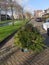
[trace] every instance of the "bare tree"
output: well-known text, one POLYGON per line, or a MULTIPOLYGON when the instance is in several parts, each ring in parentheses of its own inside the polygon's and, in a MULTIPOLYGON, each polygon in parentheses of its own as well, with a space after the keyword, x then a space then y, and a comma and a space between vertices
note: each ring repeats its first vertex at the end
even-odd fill
POLYGON ((13 15, 14 11, 14 7, 17 6, 15 4, 15 0, 9 0, 10 3, 9 4, 11 9, 12 15, 12 20, 14 26, 14 19, 13 15))
POLYGON ((1 4, 2 0, 0 0, 0 23, 1 21, 1 4))
POLYGON ((0 0, 0 20, 1 20, 1 6, 2 6, 2 9, 5 10, 6 18, 7 19, 7 11, 8 11, 8 9, 10 7, 12 13, 12 21, 14 26, 14 17, 13 17, 14 10, 18 10, 18 13, 22 13, 22 7, 17 3, 16 0, 0 0), (2 4, 2 5, 1 5, 2 4))
POLYGON ((8 3, 6 1, 5 6, 5 11, 6 19, 7 21, 7 16, 8 6, 7 8, 8 3))
POLYGON ((0 21, 1 19, 1 11, 6 9, 5 5, 6 7, 6 5, 5 1, 6 2, 5 0, 0 0, 0 21))

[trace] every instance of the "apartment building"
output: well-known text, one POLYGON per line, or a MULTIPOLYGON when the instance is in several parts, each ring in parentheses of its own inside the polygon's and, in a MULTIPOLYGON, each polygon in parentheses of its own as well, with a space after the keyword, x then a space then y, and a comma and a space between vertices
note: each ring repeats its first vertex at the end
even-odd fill
POLYGON ((34 16, 37 17, 42 17, 42 16, 44 13, 44 11, 42 10, 35 10, 34 12, 34 16))
POLYGON ((43 11, 45 11, 45 13, 49 13, 49 8, 43 11))

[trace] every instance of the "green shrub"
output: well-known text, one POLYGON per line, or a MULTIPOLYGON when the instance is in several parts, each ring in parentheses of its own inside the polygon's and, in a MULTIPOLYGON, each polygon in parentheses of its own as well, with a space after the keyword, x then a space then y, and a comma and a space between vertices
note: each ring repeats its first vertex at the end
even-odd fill
POLYGON ((36 29, 33 29, 35 28, 31 25, 33 24, 28 24, 18 32, 15 36, 15 44, 20 47, 22 48, 26 48, 30 50, 36 51, 40 52, 39 51, 43 49, 44 44, 43 43, 44 38, 38 33, 36 29))

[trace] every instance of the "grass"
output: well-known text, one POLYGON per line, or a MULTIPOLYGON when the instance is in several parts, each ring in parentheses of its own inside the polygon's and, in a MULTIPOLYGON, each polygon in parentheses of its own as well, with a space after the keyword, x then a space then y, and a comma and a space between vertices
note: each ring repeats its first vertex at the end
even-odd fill
POLYGON ((26 21, 22 20, 21 21, 16 23, 14 26, 12 25, 0 27, 0 41, 1 41, 8 36, 14 31, 17 30, 23 25, 27 22, 28 22, 28 19, 24 20, 26 21))

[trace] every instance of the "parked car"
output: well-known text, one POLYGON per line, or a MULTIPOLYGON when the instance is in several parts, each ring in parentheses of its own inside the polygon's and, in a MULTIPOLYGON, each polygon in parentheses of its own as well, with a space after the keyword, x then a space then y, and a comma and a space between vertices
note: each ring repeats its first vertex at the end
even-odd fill
POLYGON ((42 18, 36 18, 35 21, 40 22, 42 22, 42 18))
MULTIPOLYGON (((1 20, 3 20, 1 21, 6 20, 6 15, 5 14, 1 14, 1 20)), ((11 20, 12 19, 8 14, 7 16, 7 20, 11 20)))
POLYGON ((49 19, 47 19, 43 24, 43 28, 44 30, 45 28, 46 32, 49 27, 49 19))

